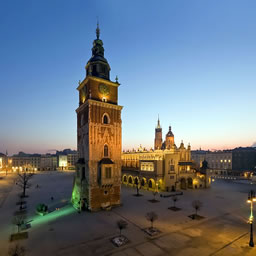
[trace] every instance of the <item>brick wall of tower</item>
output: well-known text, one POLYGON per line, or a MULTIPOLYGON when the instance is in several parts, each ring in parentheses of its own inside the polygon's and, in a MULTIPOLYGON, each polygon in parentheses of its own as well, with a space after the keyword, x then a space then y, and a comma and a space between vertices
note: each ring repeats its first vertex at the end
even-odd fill
POLYGON ((111 105, 111 104, 100 102, 94 102, 89 105, 89 161, 90 183, 90 210, 94 211, 109 205, 119 205, 120 203, 121 166, 121 149, 122 145, 121 140, 121 112, 120 107, 111 105), (100 175, 102 180, 103 174, 98 172, 103 172, 103 168, 100 169, 99 161, 104 158, 104 145, 108 145, 109 157, 114 163, 112 166, 112 179, 101 184, 99 180, 100 175), (103 124, 103 114, 107 114, 109 118, 109 124, 103 124))
POLYGON ((155 136, 154 149, 161 149, 162 145, 162 129, 156 129, 155 132, 155 136))

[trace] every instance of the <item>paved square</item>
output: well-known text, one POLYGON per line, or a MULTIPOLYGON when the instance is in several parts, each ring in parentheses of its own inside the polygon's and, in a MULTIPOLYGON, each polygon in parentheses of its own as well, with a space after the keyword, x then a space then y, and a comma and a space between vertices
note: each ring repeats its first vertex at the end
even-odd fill
MULTIPOLYGON (((256 185, 227 181, 215 181, 210 189, 186 190, 176 204, 182 210, 175 212, 167 209, 174 204, 170 198, 158 197, 159 203, 153 204, 147 201, 153 197, 152 192, 142 191, 143 196, 134 198, 135 189, 130 187, 122 186, 122 206, 115 208, 110 211, 92 213, 88 212, 78 213, 69 203, 71 195, 73 178, 73 172, 46 172, 35 174, 31 181, 32 185, 28 192, 29 197, 26 199, 28 207, 28 220, 31 226, 28 239, 19 242, 27 248, 27 255, 36 255, 40 256, 51 255, 63 256, 94 255, 137 256, 186 255, 226 255, 256 255, 256 248, 248 248, 249 234, 249 226, 247 222, 250 207, 246 204, 247 194, 250 189, 256 189, 256 185), (121 219, 128 222, 128 227, 122 232, 130 241, 127 245, 117 248, 109 241, 119 233, 116 222, 121 219), (142 229, 151 226, 145 216, 148 211, 154 211, 159 215, 154 224, 162 233, 154 237, 149 237, 142 229), (194 213, 191 203, 196 199, 203 201, 203 207, 198 213, 206 218, 200 220, 192 220, 187 216, 194 213), (35 214, 35 208, 38 203, 45 203, 54 211, 45 216, 39 216, 35 214), (37 183, 40 188, 36 188, 37 183)), ((1 253, 6 256, 8 248, 12 244, 8 240, 10 234, 16 232, 17 228, 12 224, 13 212, 19 209, 16 203, 21 189, 14 184, 14 175, 0 180, 0 243, 1 253)))

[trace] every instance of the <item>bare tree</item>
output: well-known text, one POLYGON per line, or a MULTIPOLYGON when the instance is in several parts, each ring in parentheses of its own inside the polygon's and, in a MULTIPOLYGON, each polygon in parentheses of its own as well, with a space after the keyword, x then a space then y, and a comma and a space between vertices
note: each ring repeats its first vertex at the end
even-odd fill
POLYGON ((29 181, 32 177, 33 175, 32 173, 22 172, 24 173, 19 173, 18 175, 17 182, 16 184, 21 187, 23 192, 22 193, 22 197, 25 197, 26 195, 26 189, 30 187, 30 185, 29 181))
POLYGON ((15 215, 13 219, 13 224, 17 226, 18 228, 18 233, 20 232, 20 228, 24 223, 25 225, 26 215, 24 214, 17 214, 19 215, 15 215))
POLYGON ((10 247, 9 252, 8 250, 8 255, 11 256, 25 256, 26 252, 25 247, 22 246, 18 244, 13 245, 15 246, 10 247))
POLYGON ((158 216, 155 212, 151 211, 153 212, 148 212, 146 215, 146 219, 151 222, 151 229, 153 229, 153 225, 154 221, 158 219, 158 216))
POLYGON ((192 203, 192 207, 194 208, 196 212, 195 215, 197 215, 197 212, 200 211, 201 207, 202 209, 203 203, 199 200, 194 200, 192 203))
POLYGON ((173 207, 177 208, 176 207, 176 205, 175 205, 178 200, 179 200, 177 196, 175 194, 173 197, 172 195, 173 207))
POLYGON ((128 224, 126 221, 122 220, 118 220, 117 223, 117 225, 120 231, 120 235, 119 235, 121 238, 121 234, 122 230, 126 228, 128 224))

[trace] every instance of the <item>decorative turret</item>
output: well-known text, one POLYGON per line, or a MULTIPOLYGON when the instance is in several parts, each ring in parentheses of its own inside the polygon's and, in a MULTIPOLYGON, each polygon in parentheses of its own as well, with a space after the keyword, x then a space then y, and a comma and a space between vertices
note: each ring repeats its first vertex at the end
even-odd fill
POLYGON ((182 149, 186 148, 184 146, 183 140, 182 140, 179 148, 182 149))
POLYGON ((86 76, 93 76, 109 80, 109 77, 110 67, 107 61, 104 57, 104 52, 103 43, 101 39, 99 39, 100 35, 99 23, 97 23, 96 34, 97 39, 94 40, 93 45, 92 52, 92 56, 88 62, 85 68, 86 70, 86 76))
POLYGON ((158 115, 157 127, 156 125, 155 131, 155 135, 154 148, 155 150, 163 148, 162 147, 162 129, 160 123, 159 117, 158 115))

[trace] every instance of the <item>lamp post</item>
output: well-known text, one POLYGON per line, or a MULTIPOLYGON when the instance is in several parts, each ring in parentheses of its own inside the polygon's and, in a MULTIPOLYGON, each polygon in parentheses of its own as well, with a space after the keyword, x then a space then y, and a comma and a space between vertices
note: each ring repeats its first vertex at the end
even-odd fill
POLYGON ((253 217, 254 219, 253 214, 253 202, 255 202, 256 200, 255 192, 252 190, 251 190, 248 195, 248 198, 247 202, 251 204, 250 205, 251 213, 249 218, 250 230, 250 238, 249 245, 250 247, 254 247, 253 236, 253 217))

